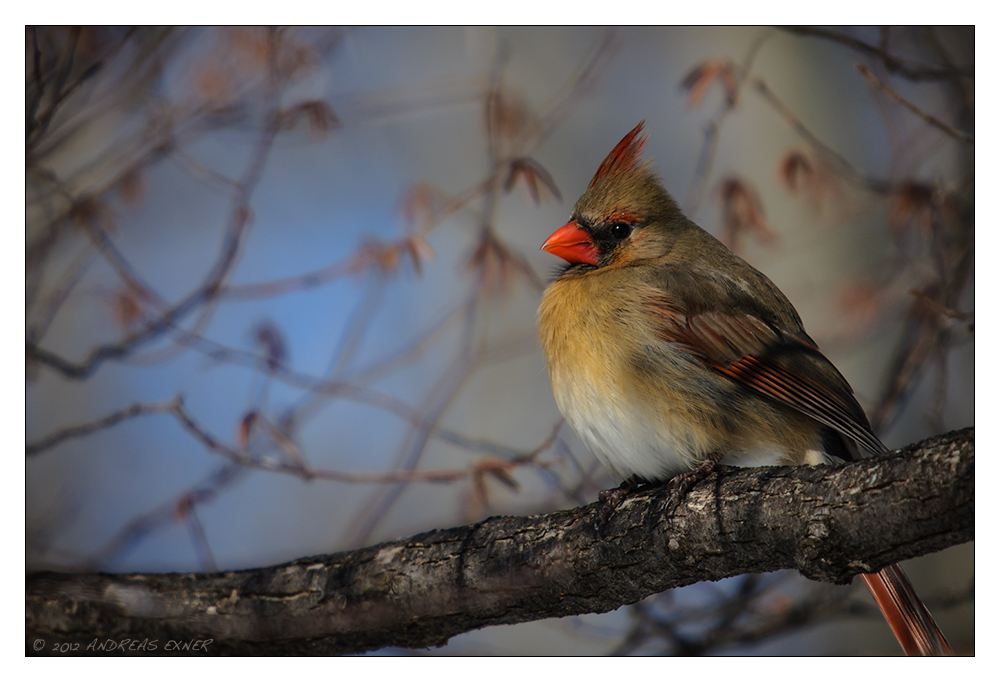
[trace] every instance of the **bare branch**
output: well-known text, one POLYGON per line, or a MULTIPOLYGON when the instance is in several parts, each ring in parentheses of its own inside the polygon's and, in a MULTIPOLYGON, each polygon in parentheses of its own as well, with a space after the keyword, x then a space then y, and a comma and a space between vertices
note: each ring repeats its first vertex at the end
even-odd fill
POLYGON ((845 34, 815 27, 799 26, 780 27, 787 32, 799 35, 817 37, 837 42, 860 52, 880 59, 887 70, 912 80, 938 80, 951 78, 957 76, 974 79, 975 71, 974 66, 935 67, 902 60, 877 47, 871 45, 845 34))
POLYGON ((359 550, 307 558, 271 568, 209 574, 32 574, 26 584, 26 646, 39 637, 87 643, 97 638, 211 639, 210 653, 348 653, 390 646, 421 647, 442 645, 456 634, 485 626, 612 610, 668 588, 737 575, 794 568, 816 580, 845 583, 854 575, 974 539, 974 430, 970 428, 923 441, 887 456, 840 466, 725 469, 697 485, 678 509, 665 510, 669 488, 653 488, 631 496, 604 528, 596 528, 600 504, 533 517, 495 517, 467 527, 432 532, 359 550))
POLYGON ((276 117, 266 117, 257 138, 251 158, 238 182, 234 185, 228 219, 218 256, 200 286, 139 331, 128 336, 116 343, 102 345, 91 351, 86 359, 79 363, 73 363, 28 341, 26 345, 27 356, 50 366, 69 378, 86 379, 107 360, 122 358, 138 347, 155 339, 174 327, 185 316, 203 305, 212 303, 236 262, 252 218, 250 198, 262 174, 278 129, 276 117))
POLYGON ((967 144, 974 145, 975 141, 973 136, 958 130, 925 112, 904 98, 898 93, 887 85, 883 83, 863 64, 856 64, 857 70, 871 83, 887 94, 894 100, 908 109, 929 124, 941 130, 952 137, 967 144))
POLYGON ((50 448, 66 440, 90 434, 100 430, 112 427, 122 421, 145 414, 170 412, 176 410, 177 400, 169 402, 136 403, 128 407, 93 421, 61 429, 33 443, 26 444, 26 456, 30 457, 50 448))

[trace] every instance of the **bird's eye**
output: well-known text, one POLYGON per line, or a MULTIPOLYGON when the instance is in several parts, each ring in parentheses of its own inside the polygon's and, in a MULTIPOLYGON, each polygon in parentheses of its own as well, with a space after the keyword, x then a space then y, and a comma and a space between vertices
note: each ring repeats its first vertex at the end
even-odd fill
POLYGON ((632 231, 632 226, 627 223, 621 222, 612 224, 611 229, 611 236, 617 240, 622 240, 628 237, 632 231))

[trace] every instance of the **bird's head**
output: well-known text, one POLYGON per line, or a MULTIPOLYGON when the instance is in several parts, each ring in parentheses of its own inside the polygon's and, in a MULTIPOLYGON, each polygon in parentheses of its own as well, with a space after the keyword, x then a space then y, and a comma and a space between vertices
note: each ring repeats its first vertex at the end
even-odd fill
POLYGON ((640 161, 647 137, 641 135, 645 122, 641 122, 624 137, 602 162, 586 190, 575 205, 569 222, 551 235, 541 248, 573 264, 600 268, 660 257, 670 248, 672 233, 685 222, 678 206, 664 189, 647 162, 640 161))

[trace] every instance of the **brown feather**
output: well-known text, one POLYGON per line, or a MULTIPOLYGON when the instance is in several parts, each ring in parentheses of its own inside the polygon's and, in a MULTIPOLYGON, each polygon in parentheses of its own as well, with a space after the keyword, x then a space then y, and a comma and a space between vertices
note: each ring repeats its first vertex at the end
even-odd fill
POLYGON ((591 188, 601 180, 610 177, 628 174, 635 171, 638 167, 641 156, 646 143, 646 136, 638 137, 646 122, 642 121, 623 138, 602 162, 589 184, 591 188))
MULTIPOLYGON (((817 349, 813 341, 800 329, 785 330, 754 315, 740 312, 738 302, 732 302, 727 306, 732 312, 705 311, 699 314, 687 316, 678 311, 685 309, 663 291, 655 291, 646 296, 647 311, 654 317, 660 336, 664 341, 681 344, 705 360, 707 365, 718 374, 812 418, 842 434, 873 454, 887 452, 886 448, 873 433, 866 417, 847 382, 836 369, 817 349)), ((681 291, 681 287, 668 287, 667 291, 681 291)))
POLYGON ((906 576, 898 565, 891 565, 874 574, 862 574, 861 576, 905 652, 909 656, 940 656, 952 654, 950 646, 917 594, 906 576))

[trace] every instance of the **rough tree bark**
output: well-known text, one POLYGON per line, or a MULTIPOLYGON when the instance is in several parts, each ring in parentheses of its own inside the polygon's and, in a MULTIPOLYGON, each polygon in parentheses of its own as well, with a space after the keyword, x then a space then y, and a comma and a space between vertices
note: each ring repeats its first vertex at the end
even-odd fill
POLYGON ((612 610, 669 588, 742 574, 794 568, 813 579, 844 584, 857 574, 974 539, 974 428, 969 428, 922 441, 886 456, 840 466, 727 469, 714 474, 694 488, 676 510, 664 509, 667 490, 657 487, 630 495, 605 526, 597 528, 599 504, 532 517, 496 517, 464 527, 430 532, 358 550, 305 558, 274 567, 209 574, 31 574, 26 581, 26 652, 44 638, 43 654, 62 642, 84 654, 94 642, 157 641, 155 653, 166 653, 167 641, 211 640, 203 650, 218 654, 323 654, 359 652, 387 646, 425 647, 445 644, 451 636, 485 626, 612 610))

